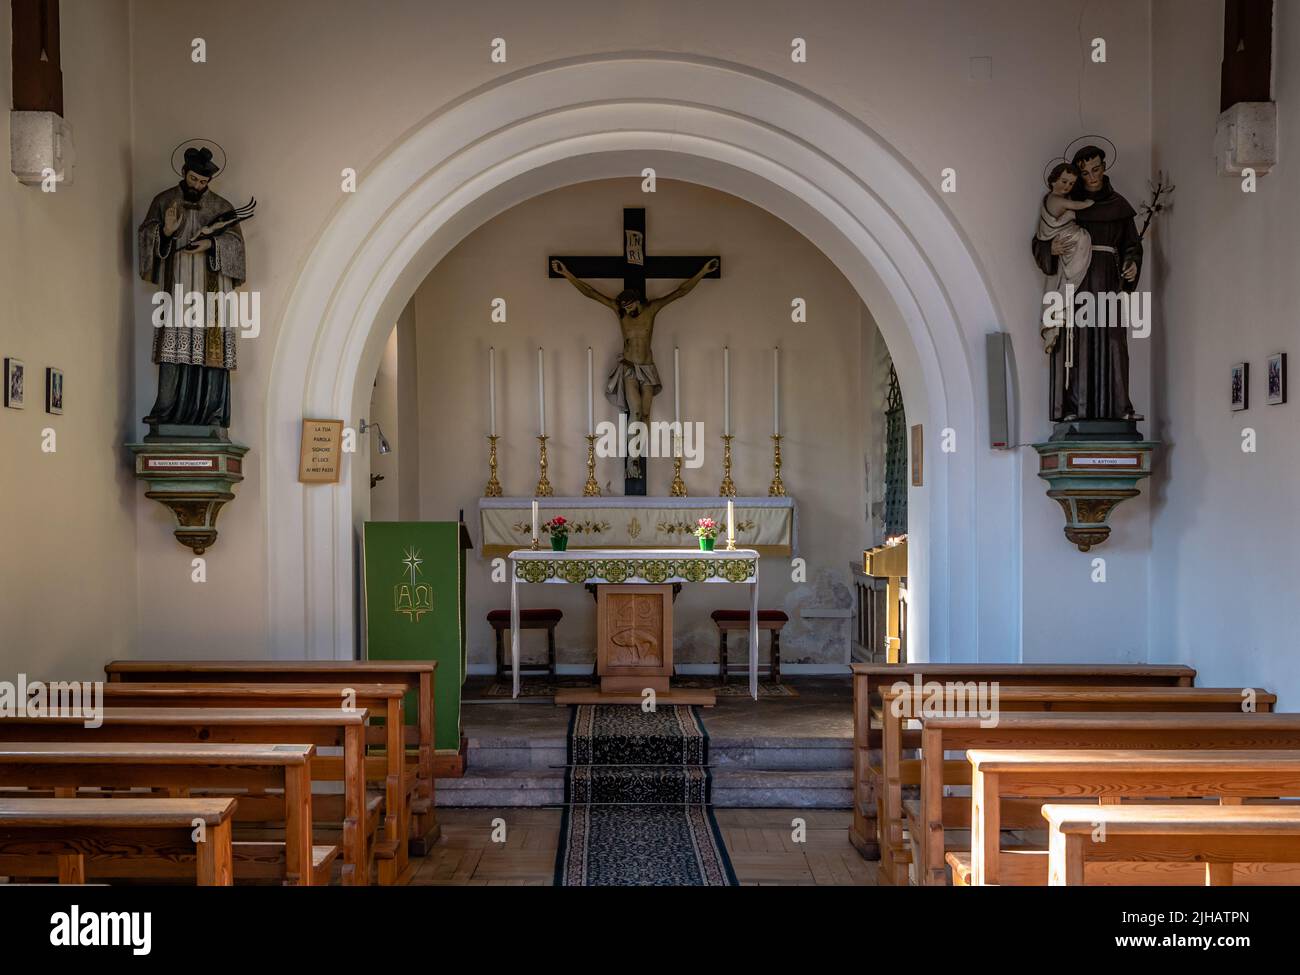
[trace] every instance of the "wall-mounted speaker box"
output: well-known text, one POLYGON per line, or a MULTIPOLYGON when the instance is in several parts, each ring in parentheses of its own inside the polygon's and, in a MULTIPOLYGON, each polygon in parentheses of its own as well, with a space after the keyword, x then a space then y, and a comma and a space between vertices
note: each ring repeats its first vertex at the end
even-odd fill
POLYGON ((990 447, 994 449, 1009 449, 1011 445, 1008 394, 1008 363, 1010 336, 1005 332, 994 332, 986 335, 986 357, 988 382, 990 447))

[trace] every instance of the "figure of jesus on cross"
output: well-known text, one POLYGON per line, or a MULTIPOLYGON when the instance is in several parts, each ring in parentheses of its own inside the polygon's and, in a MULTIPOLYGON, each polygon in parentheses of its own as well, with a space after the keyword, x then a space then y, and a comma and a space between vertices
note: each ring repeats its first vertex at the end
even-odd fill
MULTIPOLYGON (((653 360, 652 339, 656 316, 664 307, 688 294, 706 276, 720 277, 720 260, 715 257, 647 257, 645 252, 644 209, 629 208, 625 210, 625 244, 623 258, 550 258, 550 275, 566 278, 581 294, 608 307, 618 316, 624 346, 605 386, 606 398, 628 416, 628 424, 639 421, 649 427, 653 399, 664 387, 653 360), (615 298, 606 295, 579 278, 569 268, 569 263, 579 264, 588 277, 624 277, 624 288, 615 298), (656 299, 647 300, 644 281, 649 277, 686 277, 676 289, 656 299), (699 268, 689 278, 687 267, 699 268)), ((624 493, 645 495, 645 470, 640 456, 628 456, 624 493)))

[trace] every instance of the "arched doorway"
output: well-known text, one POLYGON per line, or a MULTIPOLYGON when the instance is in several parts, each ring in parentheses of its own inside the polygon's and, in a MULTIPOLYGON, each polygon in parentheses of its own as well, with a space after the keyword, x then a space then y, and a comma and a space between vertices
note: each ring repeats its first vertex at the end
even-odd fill
POLYGON ((306 491, 296 480, 298 436, 303 415, 352 417, 365 402, 388 328, 429 270, 470 230, 519 201, 562 185, 655 169, 659 176, 712 186, 765 208, 802 233, 836 264, 872 311, 894 357, 910 421, 926 428, 926 483, 908 495, 912 531, 908 633, 916 659, 1015 660, 1020 656, 1020 468, 1016 455, 988 450, 983 336, 1002 321, 972 252, 931 189, 883 140, 830 104, 781 80, 733 65, 674 56, 637 55, 558 63, 520 73, 467 96, 419 125, 370 171, 327 226, 290 296, 279 331, 265 423, 270 647, 275 657, 351 658, 354 638, 354 530, 366 502, 345 471, 340 491, 306 491), (940 434, 952 430, 953 451, 939 451, 940 434))

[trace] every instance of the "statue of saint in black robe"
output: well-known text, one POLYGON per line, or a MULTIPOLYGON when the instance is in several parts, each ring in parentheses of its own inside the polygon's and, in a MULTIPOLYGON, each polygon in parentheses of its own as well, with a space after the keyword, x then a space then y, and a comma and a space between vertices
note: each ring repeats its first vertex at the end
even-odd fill
MULTIPOLYGON (((1050 354, 1050 419, 1055 422, 1078 420, 1125 420, 1137 418, 1129 394, 1128 328, 1112 322, 1105 327, 1077 327, 1073 329, 1073 365, 1067 377, 1066 364, 1067 338, 1063 333, 1050 354)), ((1092 207, 1075 212, 1077 223, 1090 234, 1092 253, 1088 271, 1076 292, 1076 310, 1082 304, 1084 293, 1092 293, 1095 310, 1108 306, 1101 296, 1135 291, 1140 274, 1143 252, 1141 241, 1134 223, 1135 211, 1125 198, 1113 190, 1109 178, 1103 175, 1100 188, 1090 192, 1080 179, 1070 197, 1094 200, 1092 207), (1121 271, 1130 261, 1137 269, 1132 281, 1125 281, 1121 271)), ((1045 275, 1056 276, 1058 257, 1050 253, 1051 241, 1035 237, 1032 243, 1034 259, 1045 275)))
POLYGON ((146 420, 155 436, 160 426, 224 429, 230 426, 230 374, 236 367, 236 341, 239 324, 224 299, 207 304, 208 297, 232 295, 246 277, 243 235, 238 224, 223 228, 222 217, 233 213, 232 205, 207 187, 218 170, 212 162, 210 149, 187 149, 181 183, 155 196, 138 231, 140 277, 168 296, 196 294, 204 297, 203 319, 192 323, 184 319, 182 307, 172 306, 172 318, 153 332, 152 360, 159 366, 158 396, 146 420), (206 321, 209 308, 215 311, 215 321, 206 321))

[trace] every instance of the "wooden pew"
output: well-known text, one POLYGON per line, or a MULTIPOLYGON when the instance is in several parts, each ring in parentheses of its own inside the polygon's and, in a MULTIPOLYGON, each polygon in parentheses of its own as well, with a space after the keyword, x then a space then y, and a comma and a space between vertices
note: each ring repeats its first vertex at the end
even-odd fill
MULTIPOLYGON (((873 859, 879 856, 876 783, 870 775, 870 751, 881 748, 881 730, 873 726, 871 712, 879 697, 879 686, 900 681, 911 682, 918 675, 922 681, 948 681, 995 680, 1002 686, 1024 685, 1051 686, 1193 686, 1196 670, 1183 665, 969 664, 873 664, 853 663, 851 667, 853 674, 854 728, 854 804, 850 840, 863 856, 873 859)), ((905 736, 905 748, 919 748, 919 736, 905 736)))
MULTIPOLYGON (((411 804, 412 821, 410 849, 414 855, 426 855, 440 835, 435 808, 434 778, 440 772, 435 766, 434 739, 436 661, 377 661, 265 660, 145 661, 115 660, 104 666, 109 683, 125 682, 306 683, 338 684, 355 682, 405 685, 416 698, 416 726, 403 729, 406 746, 415 748, 416 797, 411 804)), ((464 767, 458 754, 441 774, 461 774, 464 767)))
POLYGON ((1091 807, 1051 804, 1042 807, 1042 814, 1049 824, 1048 885, 1084 885, 1088 862, 1144 860, 1204 863, 1205 885, 1232 885, 1234 863, 1300 863, 1300 809, 1294 806, 1118 805, 1091 807), (1104 841, 1094 843, 1093 834, 1100 827, 1104 832, 1104 841))
POLYGON ((0 798, 0 856, 11 852, 57 857, 59 882, 65 884, 85 883, 85 858, 108 846, 115 849, 136 849, 149 856, 193 856, 198 886, 229 886, 233 884, 231 820, 237 803, 234 799, 192 799, 146 798, 130 802, 112 799, 0 798), (195 820, 202 821, 206 834, 203 842, 192 841, 195 820))
MULTIPOLYGON (((364 757, 364 731, 368 711, 358 710, 299 708, 105 708, 101 727, 87 728, 82 714, 57 713, 45 716, 0 716, 0 742, 58 741, 63 742, 224 742, 308 744, 344 748, 343 883, 359 885, 369 884, 373 857, 371 838, 378 827, 382 798, 367 802, 364 757)), ((246 805, 256 805, 256 801, 248 798, 246 805)))
MULTIPOLYGON (((1251 749, 1300 750, 1300 714, 1285 713, 1083 712, 1014 712, 1002 714, 996 727, 981 729, 978 717, 922 718, 922 761, 920 810, 915 834, 921 851, 917 874, 920 883, 941 885, 946 882, 943 787, 944 752, 979 748, 998 749, 1113 749, 1122 750, 1251 749)), ((958 805, 969 807, 969 800, 958 800, 958 805)))
MULTIPOLYGON (((1111 711, 1118 710, 1171 711, 1215 711, 1240 712, 1245 702, 1262 711, 1272 711, 1277 696, 1257 689, 1227 688, 1197 688, 1186 686, 1115 687, 1109 686, 1039 687, 1019 685, 1003 686, 998 681, 996 706, 999 714, 1023 711, 1111 711)), ((903 839, 903 786, 921 784, 920 762, 902 760, 902 752, 909 745, 904 716, 921 712, 930 692, 924 687, 917 693, 913 684, 899 683, 881 687, 882 748, 880 766, 868 768, 868 774, 875 782, 881 837, 881 876, 889 883, 905 884, 911 857, 903 839)), ((944 703, 971 706, 977 704, 976 684, 969 682, 933 682, 935 690, 969 692, 944 703)), ((957 760, 946 770, 945 785, 969 785, 969 765, 957 760)), ((993 705, 989 682, 978 682, 986 694, 985 705, 993 705)), ((970 810, 954 802, 963 817, 970 810)))
MULTIPOLYGON (((974 750, 966 754, 972 770, 972 848, 970 854, 948 853, 956 882, 959 876, 969 885, 1042 885, 1048 882, 1046 851, 1004 852, 1001 848, 1004 804, 1021 801, 1032 808, 1025 811, 1041 817, 1041 805, 1055 800, 1094 798, 1106 804, 1124 799, 1217 798, 1227 804, 1237 804, 1247 798, 1275 799, 1300 796, 1300 750, 1257 750, 1104 751, 1093 749, 1061 750, 974 750)), ((1118 870, 1101 863, 1090 875, 1093 882, 1186 883, 1189 871, 1165 862, 1148 871, 1143 864, 1126 864, 1118 870)))
MULTIPOLYGON (((418 784, 413 767, 408 770, 403 742, 405 684, 305 684, 277 683, 229 684, 211 682, 189 683, 112 682, 103 686, 104 705, 114 707, 269 707, 273 708, 349 706, 366 709, 372 718, 383 717, 384 727, 366 727, 366 743, 383 745, 384 757, 366 757, 366 779, 384 783, 385 796, 384 843, 377 844, 374 852, 380 863, 381 883, 393 883, 407 870, 411 817, 408 809, 417 798, 418 784)), ((317 780, 334 781, 343 779, 343 764, 340 758, 318 756, 311 765, 317 780)))
MULTIPOLYGON (((328 883, 330 868, 339 851, 332 845, 313 846, 310 768, 315 746, 294 744, 120 743, 95 741, 0 744, 0 788, 55 790, 60 797, 75 798, 78 789, 167 788, 180 799, 193 789, 238 789, 256 793, 275 788, 282 798, 272 819, 285 824, 285 843, 234 843, 235 871, 240 879, 273 875, 290 884, 305 886, 328 883)), ((95 856, 89 864, 92 876, 120 876, 123 866, 132 869, 127 875, 168 876, 180 865, 174 861, 95 856)), ((43 875, 38 865, 0 856, 0 873, 25 876, 43 875)), ((246 820, 242 809, 236 808, 235 823, 246 820)), ((141 796, 135 793, 121 798, 135 800, 141 796)))

